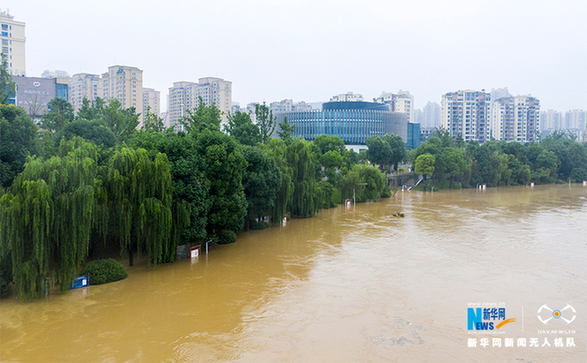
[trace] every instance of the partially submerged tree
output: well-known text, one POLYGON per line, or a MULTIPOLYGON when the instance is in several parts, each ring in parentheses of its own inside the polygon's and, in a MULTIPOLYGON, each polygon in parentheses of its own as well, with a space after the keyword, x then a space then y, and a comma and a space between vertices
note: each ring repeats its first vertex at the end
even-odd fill
POLYGON ((48 160, 32 159, 26 164, 25 169, 18 177, 10 190, 0 201, 0 235, 2 256, 11 253, 14 281, 19 296, 32 298, 41 296, 50 280, 64 290, 70 285, 70 279, 81 265, 88 253, 90 244, 90 234, 93 226, 95 205, 94 193, 97 173, 96 158, 97 152, 95 146, 78 138, 69 142, 63 141, 57 155, 48 160))
POLYGON ((172 216, 172 189, 169 163, 166 154, 158 153, 151 159, 145 149, 137 149, 121 148, 112 158, 104 184, 105 190, 108 197, 105 201, 110 214, 109 233, 113 235, 119 243, 121 250, 128 253, 129 265, 133 266, 133 254, 135 250, 140 254, 143 250, 147 252, 149 262, 154 264, 173 261, 175 253, 175 247, 171 238, 172 216))

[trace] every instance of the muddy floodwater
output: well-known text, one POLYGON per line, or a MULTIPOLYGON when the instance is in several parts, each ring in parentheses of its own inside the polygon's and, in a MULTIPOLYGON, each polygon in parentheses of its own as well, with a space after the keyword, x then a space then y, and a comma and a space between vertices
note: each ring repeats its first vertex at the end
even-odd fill
POLYGON ((236 244, 212 247, 208 256, 150 268, 143 263, 128 269, 130 277, 120 282, 70 291, 25 304, 11 299, 1 300, 0 323, 0 360, 8 362, 469 362, 586 362, 587 350, 587 187, 560 185, 552 186, 493 188, 483 191, 399 192, 396 197, 347 209, 343 206, 322 212, 313 218, 291 220, 284 226, 240 234, 236 244), (470 309, 502 309, 502 317, 477 317, 481 323, 493 323, 494 330, 469 330, 470 309), (513 318, 517 319, 496 329, 497 323, 513 318), (399 211, 405 213, 405 218, 391 216, 399 211))

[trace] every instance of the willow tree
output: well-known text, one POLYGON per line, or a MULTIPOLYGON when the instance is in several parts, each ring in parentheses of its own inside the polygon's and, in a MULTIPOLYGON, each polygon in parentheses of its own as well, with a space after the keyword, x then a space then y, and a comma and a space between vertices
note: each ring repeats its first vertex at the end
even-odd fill
POLYGON ((94 190, 96 183, 96 146, 77 138, 71 141, 61 143, 58 154, 47 161, 36 157, 28 161, 23 172, 18 176, 9 191, 0 199, 0 234, 2 256, 11 255, 13 280, 19 296, 32 298, 40 296, 50 283, 59 285, 63 291, 69 286, 70 280, 84 261, 88 254, 95 207, 94 190))
POLYGON ((320 170, 320 165, 318 159, 319 149, 314 145, 304 140, 295 140, 292 144, 287 147, 286 157, 288 164, 293 170, 292 180, 294 185, 294 189, 291 210, 293 215, 304 217, 312 217, 319 209, 322 201, 318 197, 315 191, 315 182, 321 177, 317 170, 320 170))
POLYGON ((110 213, 109 232, 119 243, 121 250, 127 252, 129 257, 129 265, 133 266, 133 250, 140 254, 144 249, 148 256, 149 262, 154 264, 172 261, 175 253, 175 247, 171 238, 172 224, 172 189, 169 163, 165 154, 157 153, 152 160, 145 149, 136 149, 122 148, 113 155, 104 184, 107 196, 106 202, 110 213))
POLYGON ((293 201, 294 184, 293 181, 293 170, 289 165, 286 157, 287 149, 287 145, 283 140, 274 138, 269 138, 268 142, 263 147, 265 154, 273 158, 275 161, 282 174, 282 181, 281 186, 276 195, 274 206, 271 211, 272 219, 275 222, 280 222, 290 209, 293 201))

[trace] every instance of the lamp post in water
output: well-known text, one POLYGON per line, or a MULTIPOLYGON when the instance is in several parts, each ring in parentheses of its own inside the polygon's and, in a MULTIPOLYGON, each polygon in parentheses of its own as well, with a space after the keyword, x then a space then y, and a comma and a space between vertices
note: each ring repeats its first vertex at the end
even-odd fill
POLYGON ((355 206, 356 204, 355 193, 355 189, 356 185, 367 185, 367 183, 357 183, 353 185, 353 202, 355 206))

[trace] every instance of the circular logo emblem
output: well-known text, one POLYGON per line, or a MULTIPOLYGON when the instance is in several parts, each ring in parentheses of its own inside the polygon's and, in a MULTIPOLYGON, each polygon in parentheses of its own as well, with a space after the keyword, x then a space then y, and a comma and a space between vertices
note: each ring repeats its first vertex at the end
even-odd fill
POLYGON ((40 87, 40 82, 34 82, 33 85, 35 87, 40 87))

